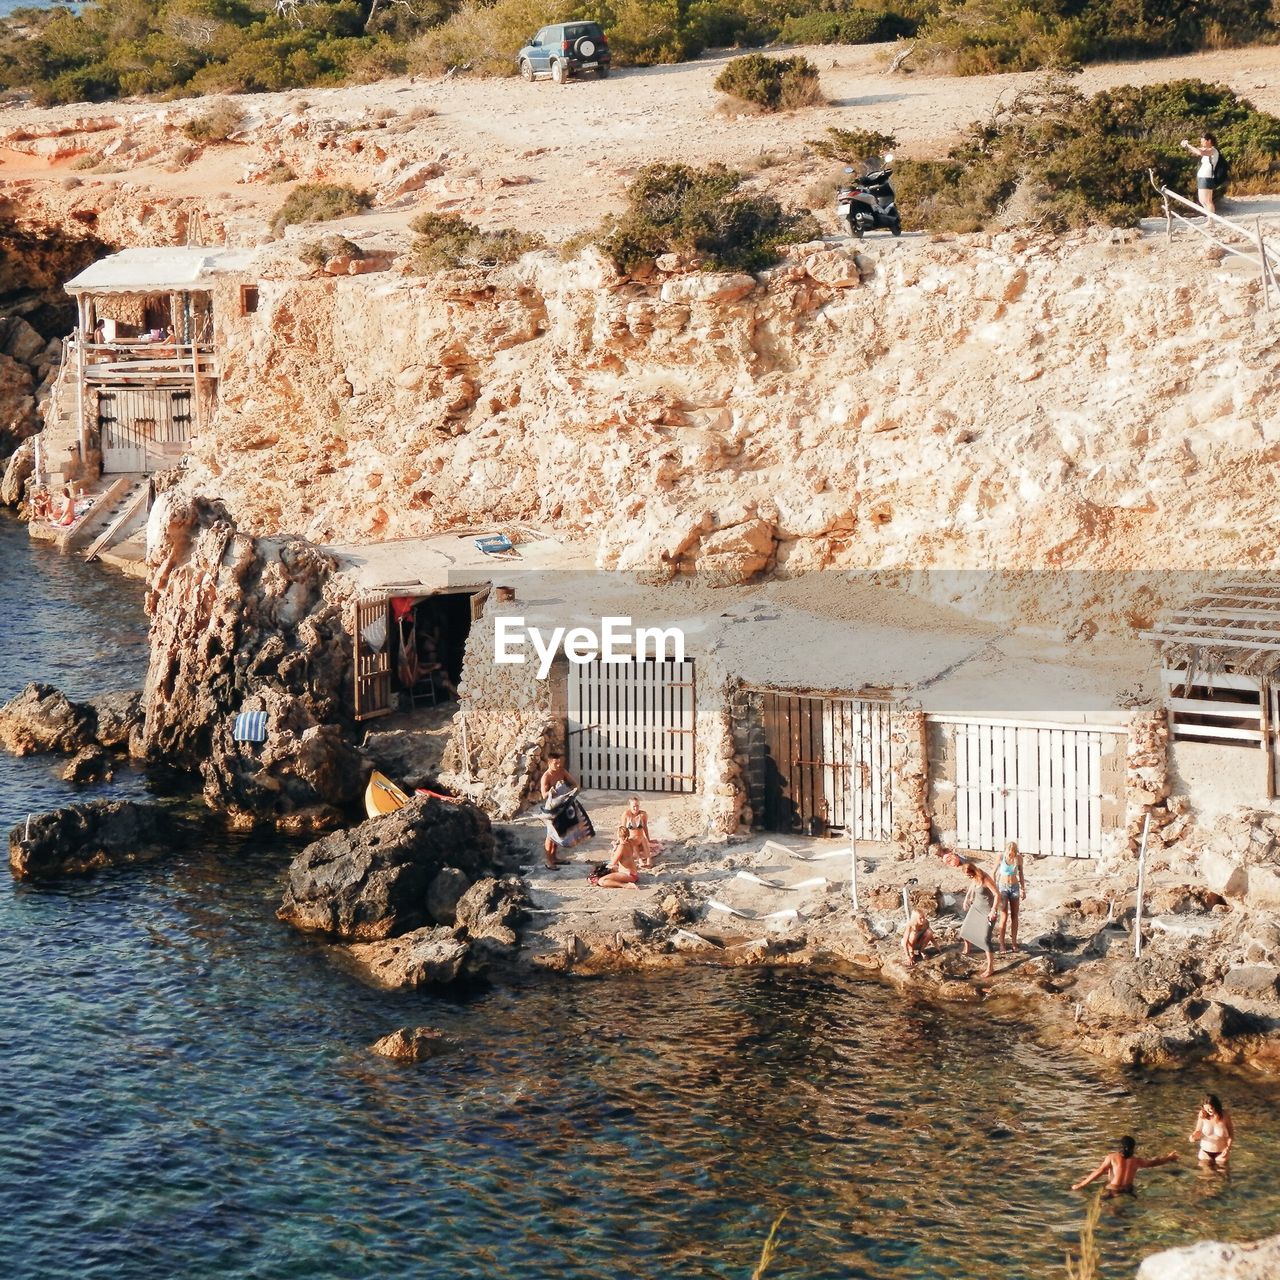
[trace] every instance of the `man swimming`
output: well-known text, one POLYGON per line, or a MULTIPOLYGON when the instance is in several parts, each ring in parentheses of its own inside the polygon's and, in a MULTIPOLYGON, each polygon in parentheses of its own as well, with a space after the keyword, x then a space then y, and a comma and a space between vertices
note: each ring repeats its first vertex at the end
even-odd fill
POLYGON ((1072 1185, 1072 1190, 1079 1190, 1105 1175, 1108 1175, 1108 1184, 1104 1195, 1108 1197, 1120 1193, 1133 1191, 1136 1172, 1141 1169, 1151 1168, 1174 1162, 1178 1159, 1177 1151, 1171 1151, 1160 1157, 1151 1159, 1135 1157, 1136 1140, 1128 1134, 1121 1139, 1119 1149, 1108 1154, 1093 1173, 1072 1185))

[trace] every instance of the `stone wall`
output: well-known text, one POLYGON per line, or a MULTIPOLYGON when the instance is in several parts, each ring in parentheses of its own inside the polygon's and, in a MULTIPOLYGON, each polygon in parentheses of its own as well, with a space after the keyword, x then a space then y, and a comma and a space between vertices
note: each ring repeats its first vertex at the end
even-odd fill
POLYGON ((1163 709, 1144 708, 1134 714, 1130 722, 1125 761, 1125 783, 1127 852, 1137 853, 1146 816, 1151 815, 1147 851, 1153 852, 1172 842, 1182 827, 1173 825, 1178 814, 1170 807, 1169 752, 1169 735, 1168 718, 1163 709))
POLYGON ((918 706, 900 702, 893 705, 891 727, 891 792, 893 811, 892 843, 900 851, 912 854, 926 853, 931 841, 932 820, 930 807, 929 766, 926 715, 918 706))
POLYGON ((442 762, 441 783, 478 804, 492 816, 502 821, 516 816, 531 793, 536 794, 536 784, 550 751, 563 749, 563 714, 557 714, 556 681, 537 679, 534 664, 498 665, 495 660, 495 618, 505 613, 519 614, 522 607, 514 602, 499 602, 496 592, 490 595, 467 640, 458 690, 459 705, 442 762))

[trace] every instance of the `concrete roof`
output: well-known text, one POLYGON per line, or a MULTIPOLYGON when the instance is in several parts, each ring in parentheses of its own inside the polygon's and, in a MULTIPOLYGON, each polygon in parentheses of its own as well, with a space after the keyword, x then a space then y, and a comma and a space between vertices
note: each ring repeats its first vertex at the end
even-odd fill
POLYGON ((145 293, 178 292, 209 288, 218 275, 245 270, 252 255, 250 250, 233 250, 204 246, 170 246, 126 249, 98 260, 65 284, 63 289, 70 294, 145 293))

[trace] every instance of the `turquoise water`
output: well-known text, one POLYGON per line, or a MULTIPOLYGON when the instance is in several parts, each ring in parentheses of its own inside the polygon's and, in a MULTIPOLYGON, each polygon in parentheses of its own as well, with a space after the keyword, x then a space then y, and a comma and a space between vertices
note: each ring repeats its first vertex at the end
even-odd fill
MULTIPOLYGON (((748 1278, 774 1215, 788 1208, 770 1278, 912 1280, 1058 1277, 1088 1200, 1067 1190, 1121 1132, 1137 1132, 1148 1155, 1185 1142, 1200 1091, 1214 1087, 1233 1107, 1241 1139, 1230 1179, 1164 1169, 1145 1174, 1141 1196, 1106 1206, 1101 1225, 1107 1276, 1128 1278, 1146 1251, 1208 1235, 1252 1237, 1278 1229, 1276 1085, 1209 1070, 1145 1077, 1037 1044, 1021 1026, 974 1011, 912 1005, 874 984, 808 973, 698 971, 675 978, 522 981, 445 998, 372 992, 335 967, 326 951, 274 921, 286 845, 220 837, 170 860, 37 890, 0 878, 0 1124, 0 1272, 26 1280, 311 1277, 748 1278), (365 1051, 372 1040, 403 1023, 433 1024, 457 1037, 457 1052, 416 1068, 387 1063, 365 1051)), ((30 549, 18 526, 0 522, 0 697, 40 674, 80 694, 138 682, 143 659, 139 589, 112 575, 30 549)), ((46 762, 0 758, 0 817, 6 825, 70 795, 46 762)), ((142 793, 146 780, 130 774, 121 787, 142 793)))

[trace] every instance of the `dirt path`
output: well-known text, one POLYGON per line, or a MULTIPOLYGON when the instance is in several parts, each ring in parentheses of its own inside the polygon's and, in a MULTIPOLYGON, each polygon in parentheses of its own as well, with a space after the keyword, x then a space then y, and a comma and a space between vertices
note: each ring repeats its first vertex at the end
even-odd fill
MULTIPOLYGON (((76 171, 86 182, 143 187, 159 196, 199 195, 248 217, 271 215, 288 189, 246 179, 246 168, 267 154, 287 153, 300 177, 376 184, 379 172, 397 160, 438 159, 445 174, 394 209, 373 215, 378 225, 396 227, 424 208, 452 208, 485 223, 539 229, 556 239, 593 225, 604 212, 617 207, 626 179, 642 164, 666 158, 701 164, 717 161, 759 173, 761 183, 788 199, 805 203, 807 188, 830 167, 807 154, 806 142, 830 127, 856 127, 894 133, 906 155, 937 154, 964 126, 1037 77, 1027 74, 961 78, 920 73, 887 76, 884 46, 827 46, 802 50, 821 70, 826 106, 775 116, 737 114, 712 85, 731 53, 711 53, 692 63, 617 72, 604 82, 585 77, 566 86, 507 79, 392 80, 373 85, 242 97, 252 127, 242 142, 206 148, 186 164, 173 164, 172 149, 102 176, 76 171), (309 145, 285 119, 327 119, 352 132, 309 145), (381 133, 360 133, 379 116, 381 133)), ((10 138, 69 130, 77 118, 115 116, 117 128, 85 134, 84 148, 101 154, 114 138, 127 135, 134 154, 149 134, 181 142, 174 123, 199 113, 204 104, 144 102, 91 108, 81 105, 44 111, 14 106, 0 112, 0 179, 46 179, 70 174, 77 155, 26 154, 4 147, 10 138)), ((1280 113, 1280 47, 1258 47, 1142 62, 1091 66, 1077 80, 1083 90, 1193 77, 1227 84, 1264 109, 1280 113)))

